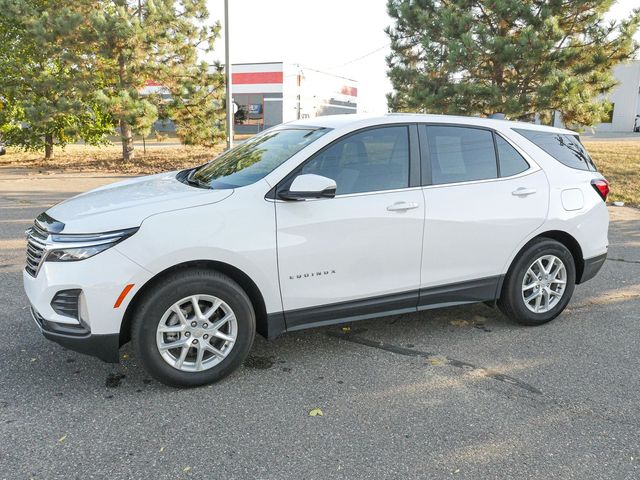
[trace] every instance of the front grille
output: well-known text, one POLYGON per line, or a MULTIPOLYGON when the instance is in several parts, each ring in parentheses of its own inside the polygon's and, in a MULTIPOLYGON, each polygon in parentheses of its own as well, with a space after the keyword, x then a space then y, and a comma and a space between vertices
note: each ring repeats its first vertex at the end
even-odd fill
POLYGON ((56 293, 51 302, 51 306, 54 311, 60 315, 70 317, 79 321, 78 308, 78 302, 81 291, 80 289, 71 289, 69 290, 62 290, 56 293))
POLYGON ((45 243, 48 236, 47 232, 42 230, 35 224, 30 230, 27 239, 26 264, 26 270, 31 276, 36 277, 37 273, 45 255, 45 243))

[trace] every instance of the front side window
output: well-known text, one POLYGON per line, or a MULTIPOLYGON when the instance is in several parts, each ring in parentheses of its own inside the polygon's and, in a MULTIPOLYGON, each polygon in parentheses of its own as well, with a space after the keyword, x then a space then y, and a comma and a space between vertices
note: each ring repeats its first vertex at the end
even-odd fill
POLYGON ((212 161, 198 169, 193 175, 193 179, 199 183, 215 189, 225 189, 241 187, 254 183, 263 178, 299 151, 327 133, 330 129, 306 127, 294 128, 282 127, 268 130, 227 151, 212 161))
POLYGON ((409 134, 407 126, 392 126, 370 129, 356 133, 334 143, 306 163, 301 170, 300 174, 314 174, 323 176, 333 179, 337 184, 336 194, 349 194, 407 188, 409 184, 409 134))
POLYGON ((513 129, 517 132, 532 142, 547 153, 566 166, 577 169, 591 171, 597 171, 596 167, 577 135, 563 134, 559 133, 524 129, 513 129))
POLYGON ((516 149, 499 135, 495 135, 497 152, 499 161, 500 171, 500 177, 506 177, 516 175, 525 171, 529 168, 529 164, 527 162, 519 153, 516 149))
POLYGON ((427 126, 427 136, 432 174, 432 184, 444 184, 497 178, 497 165, 492 133, 487 130, 473 128, 452 126, 427 126))

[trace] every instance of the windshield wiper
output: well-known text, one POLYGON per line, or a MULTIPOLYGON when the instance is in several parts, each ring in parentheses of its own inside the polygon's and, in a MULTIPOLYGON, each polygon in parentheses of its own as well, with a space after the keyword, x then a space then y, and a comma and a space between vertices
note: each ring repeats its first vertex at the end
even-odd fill
POLYGON ((199 169, 195 168, 189 172, 185 179, 188 184, 194 186, 198 188, 211 189, 211 186, 206 182, 194 177, 194 175, 197 171, 199 169))

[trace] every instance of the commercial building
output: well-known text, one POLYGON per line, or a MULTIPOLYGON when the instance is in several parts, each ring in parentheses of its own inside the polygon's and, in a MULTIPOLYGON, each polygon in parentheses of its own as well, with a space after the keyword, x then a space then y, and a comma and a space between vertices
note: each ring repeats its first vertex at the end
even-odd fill
POLYGON ((357 81, 294 64, 280 62, 233 64, 232 69, 232 95, 236 108, 234 129, 236 133, 256 133, 272 126, 297 119, 311 118, 324 115, 357 113, 357 81))
POLYGON ((613 73, 618 84, 607 97, 609 101, 613 104, 613 108, 609 122, 597 124, 595 128, 596 132, 632 132, 636 126, 640 126, 640 60, 620 64, 614 67, 613 73))

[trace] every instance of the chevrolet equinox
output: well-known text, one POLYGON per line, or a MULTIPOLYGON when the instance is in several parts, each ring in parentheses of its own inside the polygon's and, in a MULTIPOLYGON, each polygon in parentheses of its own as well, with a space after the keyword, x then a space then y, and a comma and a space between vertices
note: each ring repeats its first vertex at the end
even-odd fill
POLYGON ((497 305, 506 316, 523 325, 540 325, 557 317, 569 303, 575 285, 593 278, 605 261, 608 244, 607 184, 574 131, 524 123, 453 116, 391 114, 380 117, 341 115, 302 120, 270 128, 203 165, 190 169, 126 180, 75 196, 41 213, 27 232, 27 263, 22 277, 34 320, 44 336, 68 348, 97 356, 106 362, 119 362, 119 347, 130 340, 144 368, 157 380, 173 386, 195 386, 219 380, 240 366, 250 350, 256 332, 271 340, 284 332, 428 309, 479 302, 497 305))

